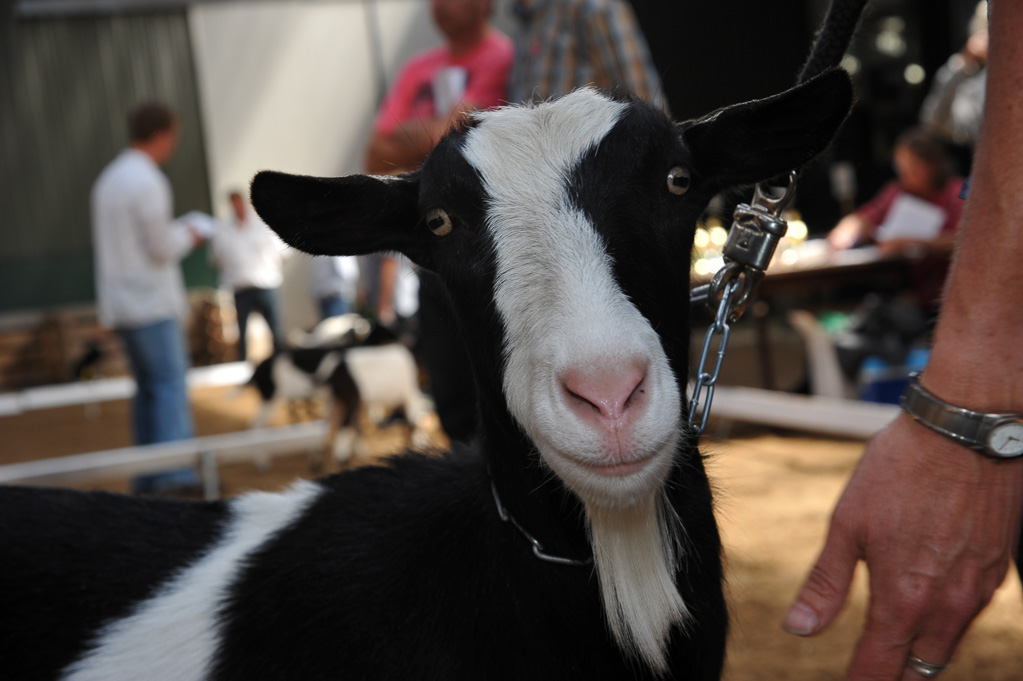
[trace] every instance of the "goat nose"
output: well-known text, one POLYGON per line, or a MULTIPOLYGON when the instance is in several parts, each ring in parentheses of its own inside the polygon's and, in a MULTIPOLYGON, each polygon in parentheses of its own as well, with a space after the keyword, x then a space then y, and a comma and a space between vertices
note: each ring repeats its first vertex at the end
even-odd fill
POLYGON ((645 404, 647 365, 641 362, 632 361, 596 369, 568 369, 560 375, 560 384, 566 404, 579 416, 588 421, 596 421, 614 429, 625 425, 628 417, 645 404))

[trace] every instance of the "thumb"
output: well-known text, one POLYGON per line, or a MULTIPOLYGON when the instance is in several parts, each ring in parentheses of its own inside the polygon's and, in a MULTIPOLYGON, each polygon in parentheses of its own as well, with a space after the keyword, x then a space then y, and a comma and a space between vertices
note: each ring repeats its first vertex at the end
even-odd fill
POLYGON ((791 634, 802 636, 813 635, 826 628, 840 611, 845 601, 858 560, 858 552, 854 543, 846 536, 840 536, 833 527, 823 550, 796 598, 783 623, 783 628, 791 634))

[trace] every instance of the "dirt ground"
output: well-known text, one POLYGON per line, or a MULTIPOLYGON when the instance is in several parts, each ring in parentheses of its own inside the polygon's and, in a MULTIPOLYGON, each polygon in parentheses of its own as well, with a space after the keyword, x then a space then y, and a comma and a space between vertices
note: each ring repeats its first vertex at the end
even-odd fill
MULTIPOLYGON (((830 512, 863 448, 862 442, 817 439, 760 430, 710 443, 704 449, 713 455, 709 471, 719 490, 718 514, 725 542, 729 591, 733 620, 727 678, 731 681, 840 681, 862 626, 866 604, 866 571, 860 568, 849 603, 835 624, 825 633, 813 639, 801 639, 783 632, 780 625, 789 605, 824 541, 830 512)), ((942 681, 1017 681, 1023 677, 1023 599, 1018 578, 1014 569, 968 634, 952 664, 941 676, 942 681)))
MULTIPOLYGON (((789 433, 724 426, 703 447, 712 456, 708 468, 718 490, 719 517, 725 541, 729 597, 733 624, 726 677, 727 681, 839 681, 856 640, 865 613, 865 576, 861 570, 848 606, 830 631, 813 639, 799 639, 783 632, 780 625, 787 607, 823 541, 829 513, 863 446, 860 442, 811 438, 789 433)), ((109 402, 97 408, 72 407, 32 412, 13 417, 0 417, 0 464, 130 445, 127 402, 109 402)), ((986 610, 975 623, 942 681, 1017 681, 1023 677, 1023 595, 1014 571, 986 610)), ((232 398, 231 389, 207 389, 193 395, 198 433, 204 436, 243 429, 258 407, 253 393, 232 398)), ((228 496, 250 489, 281 489, 297 477, 312 476, 308 452, 275 459, 270 470, 262 472, 246 462, 221 467, 222 490, 228 496)), ((379 432, 373 441, 374 455, 402 447, 403 437, 397 428, 379 432)), ((126 491, 127 481, 114 479, 94 484, 89 487, 126 491)), ((274 421, 285 424, 287 417, 282 411, 274 421)))

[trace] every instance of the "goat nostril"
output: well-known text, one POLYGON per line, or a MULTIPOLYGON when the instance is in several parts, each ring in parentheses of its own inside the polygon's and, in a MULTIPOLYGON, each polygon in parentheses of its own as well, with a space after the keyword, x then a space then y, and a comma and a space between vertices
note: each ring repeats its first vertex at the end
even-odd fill
POLYGON ((589 407, 590 409, 600 415, 601 411, 599 406, 582 395, 573 391, 567 384, 563 383, 563 388, 574 401, 581 406, 589 407))
POLYGON ((614 369, 586 370, 569 370, 562 374, 560 384, 568 404, 574 408, 588 407, 587 412, 595 412, 599 419, 616 420, 624 417, 629 410, 635 408, 641 401, 646 392, 646 365, 641 363, 627 363, 614 369))
POLYGON ((635 399, 637 399, 637 396, 645 394, 645 389, 641 388, 642 381, 637 387, 630 395, 627 399, 625 403, 625 407, 626 409, 630 408, 633 404, 635 399))

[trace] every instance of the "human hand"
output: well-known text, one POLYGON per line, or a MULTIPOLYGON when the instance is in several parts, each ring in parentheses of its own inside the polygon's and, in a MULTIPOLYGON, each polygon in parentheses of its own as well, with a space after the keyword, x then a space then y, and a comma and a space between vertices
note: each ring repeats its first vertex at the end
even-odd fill
POLYGON ((986 30, 982 30, 971 35, 967 41, 962 51, 963 57, 968 61, 974 62, 979 65, 984 65, 987 59, 988 45, 988 34, 986 30))
POLYGON ((203 232, 190 224, 186 228, 193 242, 193 249, 199 246, 207 240, 203 232))
POLYGON ((828 244, 832 250, 846 250, 854 247, 856 243, 856 239, 855 235, 850 235, 848 232, 833 230, 826 236, 828 244))
POLYGON ((848 681, 918 681, 924 677, 906 668, 910 654, 935 665, 948 663, 971 621, 985 607, 1007 573, 1018 536, 1023 498, 1023 462, 995 462, 930 431, 904 414, 871 440, 834 513, 825 546, 785 621, 785 629, 797 635, 814 635, 828 626, 843 606, 857 562, 864 559, 869 571, 870 600, 866 624, 848 671, 848 681))
POLYGON ((854 213, 846 216, 828 233, 827 240, 830 246, 834 250, 844 250, 852 248, 856 246, 863 240, 863 236, 867 226, 863 218, 854 213))

